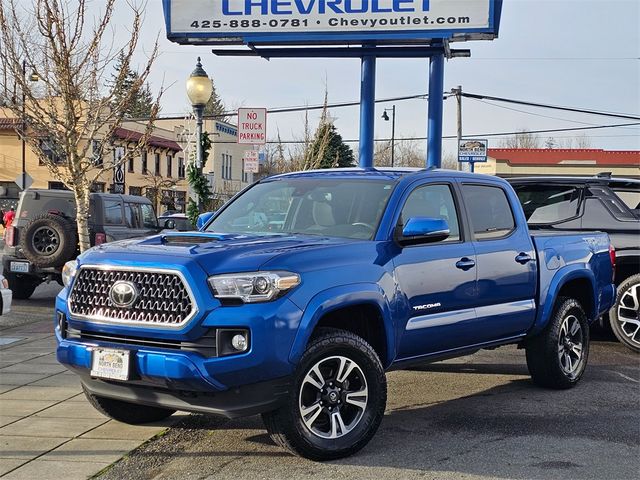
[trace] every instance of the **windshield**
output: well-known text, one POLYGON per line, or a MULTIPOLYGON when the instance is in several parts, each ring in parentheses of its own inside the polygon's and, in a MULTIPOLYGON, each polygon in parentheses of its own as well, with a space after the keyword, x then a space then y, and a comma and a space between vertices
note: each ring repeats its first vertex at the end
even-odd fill
POLYGON ((372 240, 395 183, 391 181, 314 178, 287 178, 258 184, 247 191, 229 205, 207 226, 206 231, 219 233, 262 234, 302 234, 372 240))

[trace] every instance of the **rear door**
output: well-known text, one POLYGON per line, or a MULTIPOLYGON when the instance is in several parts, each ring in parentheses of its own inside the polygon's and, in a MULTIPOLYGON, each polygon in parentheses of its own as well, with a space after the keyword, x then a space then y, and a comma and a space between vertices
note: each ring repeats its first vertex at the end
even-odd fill
POLYGON ((476 333, 478 341, 485 342, 519 335, 527 331, 535 321, 535 298, 537 286, 537 270, 534 246, 525 222, 515 195, 509 195, 503 184, 478 184, 462 182, 461 187, 462 195, 466 206, 473 237, 473 243, 477 261, 477 282, 478 294, 476 308, 478 323, 476 333))
POLYGON ((102 205, 104 226, 103 226, 107 241, 109 242, 128 238, 128 231, 129 229, 125 222, 125 214, 123 201, 117 197, 111 197, 109 198, 103 198, 101 203, 102 205))
POLYGON ((452 349, 474 343, 473 325, 475 320, 476 284, 475 251, 462 222, 463 216, 452 180, 439 180, 434 183, 421 183, 411 188, 405 195, 402 208, 397 221, 399 228, 412 217, 435 217, 447 220, 451 234, 446 240, 434 243, 404 246, 394 260, 395 272, 400 291, 405 296, 409 307, 408 318, 399 348, 398 359, 405 359, 452 349))

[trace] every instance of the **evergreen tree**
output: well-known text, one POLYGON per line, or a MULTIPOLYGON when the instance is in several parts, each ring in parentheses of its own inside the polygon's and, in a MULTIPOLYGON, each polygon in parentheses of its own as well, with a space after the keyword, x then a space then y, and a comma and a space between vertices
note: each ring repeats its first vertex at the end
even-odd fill
POLYGON ((204 116, 216 116, 216 120, 226 121, 227 117, 225 114, 226 112, 225 106, 221 98, 217 92, 214 82, 211 79, 212 87, 212 94, 208 102, 205 106, 204 111, 204 116))
POLYGON ((316 161, 312 162, 322 168, 350 167, 354 165, 355 161, 353 151, 348 145, 344 143, 342 136, 338 133, 334 124, 329 122, 324 122, 319 126, 312 144, 310 148, 312 157, 316 161))
POLYGON ((108 83, 109 87, 113 93, 113 97, 112 106, 125 109, 125 117, 132 118, 145 118, 150 116, 154 103, 153 96, 149 84, 145 82, 143 85, 138 88, 132 98, 129 93, 138 84, 139 74, 135 71, 131 69, 130 65, 125 65, 125 56, 122 51, 119 56, 110 81, 108 83), (121 72, 124 77, 122 81, 117 81, 121 72), (122 104, 125 99, 129 99, 125 106, 122 104))

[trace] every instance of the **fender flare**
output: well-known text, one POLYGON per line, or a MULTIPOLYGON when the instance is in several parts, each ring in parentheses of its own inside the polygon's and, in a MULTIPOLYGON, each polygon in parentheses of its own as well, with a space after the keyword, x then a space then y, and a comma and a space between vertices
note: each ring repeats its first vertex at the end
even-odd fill
POLYGON ((591 287, 591 304, 583 306, 592 312, 597 312, 596 284, 594 274, 587 264, 571 264, 563 267, 558 270, 553 277, 546 291, 541 293, 540 298, 542 299, 544 294, 544 303, 540 304, 536 320, 530 334, 534 334, 538 333, 544 329, 552 315, 560 290, 568 283, 575 280, 588 280, 591 287))
POLYGON ((321 318, 332 311, 351 306, 360 305, 372 305, 378 308, 382 317, 382 321, 386 339, 387 358, 382 362, 386 368, 396 356, 394 330, 389 303, 383 290, 376 283, 359 283, 330 288, 319 293, 312 298, 304 309, 303 315, 299 324, 295 339, 290 351, 289 360, 292 364, 297 364, 302 356, 314 330, 321 318))

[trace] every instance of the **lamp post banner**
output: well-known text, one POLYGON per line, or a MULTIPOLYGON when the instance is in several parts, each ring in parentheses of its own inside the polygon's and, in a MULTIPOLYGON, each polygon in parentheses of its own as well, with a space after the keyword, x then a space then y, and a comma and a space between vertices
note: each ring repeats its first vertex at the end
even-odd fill
POLYGON ((497 35, 502 0, 198 0, 164 0, 165 17, 169 39, 181 43, 240 43, 249 41, 260 42, 286 42, 303 43, 329 39, 353 42, 375 39, 390 40, 433 38, 449 38, 461 34, 463 39, 491 39, 497 35))

